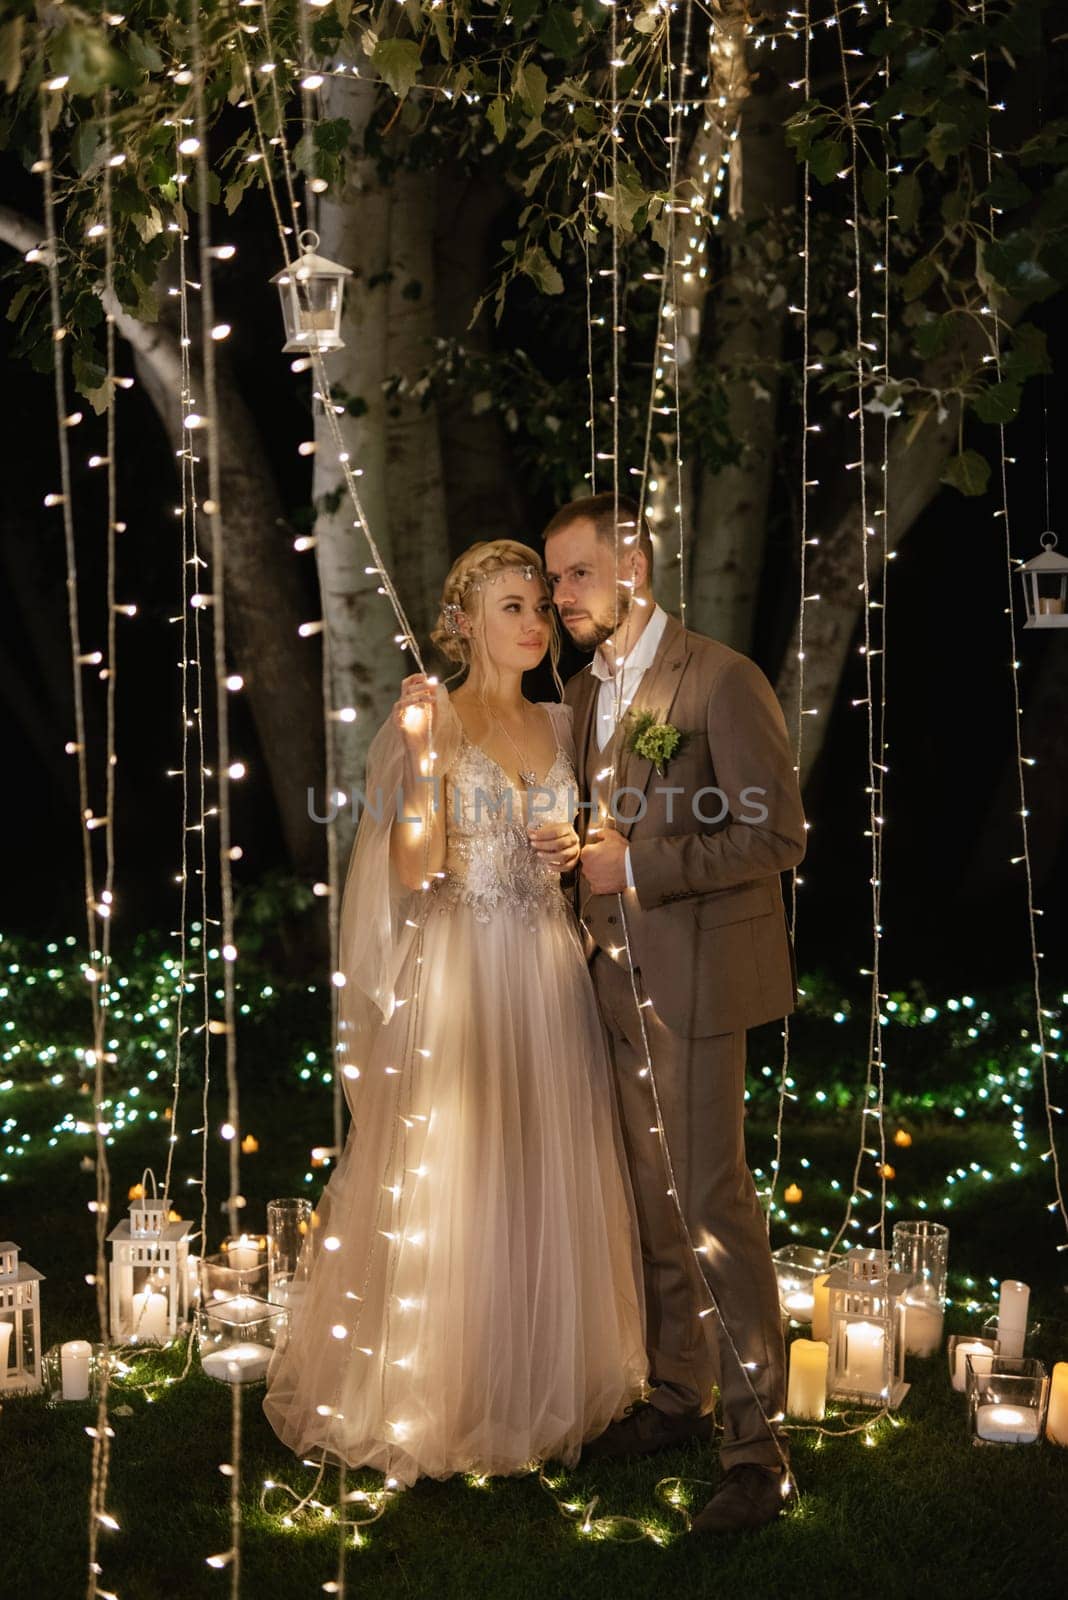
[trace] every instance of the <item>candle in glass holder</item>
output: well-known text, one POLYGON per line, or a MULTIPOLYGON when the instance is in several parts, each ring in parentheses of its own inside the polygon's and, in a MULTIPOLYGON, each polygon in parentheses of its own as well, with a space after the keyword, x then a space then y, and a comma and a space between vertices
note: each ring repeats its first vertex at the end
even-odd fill
POLYGON ((1037 1442, 1039 1436, 1039 1416, 1034 1409, 993 1403, 978 1406, 975 1425, 977 1436, 984 1441, 1008 1444, 1025 1444, 1037 1442))
POLYGON ((944 1316, 941 1304, 933 1295, 925 1294, 922 1287, 909 1292, 905 1302, 906 1312, 905 1326, 906 1348, 908 1353, 921 1356, 930 1356, 939 1350, 942 1340, 944 1316))
POLYGON ((259 1249, 257 1243, 246 1234, 239 1239, 227 1243, 227 1261, 231 1267, 244 1270, 256 1268, 259 1263, 259 1249))
POLYGON ((62 1398, 67 1401, 84 1400, 89 1397, 89 1375, 92 1347, 88 1341, 76 1340, 64 1343, 61 1347, 61 1370, 62 1398))
POLYGON ((998 1319, 998 1336, 1002 1357, 1018 1358, 1023 1356, 1027 1327, 1027 1318, 1030 1290, 1028 1285, 1014 1280, 1006 1280, 1001 1283, 998 1319))
POLYGON ((9 1364, 11 1339, 14 1331, 12 1323, 0 1320, 0 1375, 6 1374, 9 1364))
POLYGON ((789 1415, 808 1420, 821 1421, 825 1414, 829 1348, 826 1342, 798 1338, 791 1343, 789 1351, 789 1378, 786 1410, 789 1415))
POLYGON ((227 1346, 202 1354, 202 1367, 205 1374, 218 1380, 233 1383, 255 1382, 265 1377, 272 1352, 268 1346, 252 1342, 247 1342, 227 1346))
POLYGON ((1063 615, 1065 610, 1065 601, 1058 597, 1040 596, 1038 600, 1038 614, 1053 615, 1063 615))
POLYGON ((1057 1362, 1053 1368, 1046 1426, 1046 1437, 1049 1442, 1061 1446, 1068 1446, 1068 1362, 1057 1362))
POLYGON ((880 1394, 886 1385, 885 1354, 885 1331, 879 1324, 863 1321, 848 1324, 846 1330, 846 1376, 860 1389, 880 1394))
POLYGON ((952 1389, 961 1393, 965 1392, 967 1387, 967 1360, 971 1357, 974 1370, 989 1372, 996 1351, 989 1342, 962 1339, 957 1341, 953 1351, 952 1389))
POLYGON ((149 1340, 165 1340, 168 1334, 168 1296, 163 1292, 146 1287, 143 1291, 134 1294, 132 1302, 133 1331, 138 1337, 149 1340))

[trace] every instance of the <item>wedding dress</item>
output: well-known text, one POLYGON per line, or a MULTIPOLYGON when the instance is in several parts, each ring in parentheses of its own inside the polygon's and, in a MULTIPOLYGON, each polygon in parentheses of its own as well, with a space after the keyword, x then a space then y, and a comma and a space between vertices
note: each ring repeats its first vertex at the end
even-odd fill
MULTIPOLYGON (((338 1059, 353 1120, 343 1154, 317 1208, 290 1294, 290 1336, 272 1362, 264 1408, 275 1431, 297 1454, 377 1468, 400 1483, 461 1472, 516 1474, 542 1458, 574 1463, 583 1441, 596 1436, 641 1393, 647 1370, 637 1232, 601 1026, 573 912, 555 875, 529 846, 519 790, 512 820, 503 801, 511 782, 490 755, 468 741, 443 689, 439 689, 433 738, 446 830, 446 868, 426 892, 406 893, 389 862, 389 834, 404 764, 400 735, 388 722, 371 745, 363 813, 347 877, 341 917, 338 1059)), ((558 747, 542 785, 554 800, 534 820, 572 820, 575 794, 570 708, 547 704, 558 747)))

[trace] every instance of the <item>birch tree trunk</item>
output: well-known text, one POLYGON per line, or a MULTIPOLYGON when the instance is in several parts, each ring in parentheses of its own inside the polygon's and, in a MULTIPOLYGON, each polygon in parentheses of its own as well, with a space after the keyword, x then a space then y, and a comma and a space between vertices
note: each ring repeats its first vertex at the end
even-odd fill
MULTIPOLYGON (((322 255, 350 266, 343 329, 346 348, 325 358, 331 386, 349 403, 351 412, 338 418, 345 450, 361 474, 357 482, 364 513, 384 561, 392 567, 393 548, 389 518, 385 400, 382 388, 388 375, 387 338, 390 196, 379 180, 374 160, 361 153, 377 90, 370 82, 330 76, 322 89, 324 118, 348 118, 357 155, 349 160, 342 194, 322 197, 317 215, 322 255)), ((329 721, 328 729, 333 745, 333 776, 337 787, 351 793, 363 782, 367 749, 408 667, 393 638, 399 629, 377 573, 365 570, 374 563, 346 489, 327 421, 317 416, 314 482, 316 553, 323 619, 329 638, 331 669, 327 691, 331 710, 355 708, 355 722, 329 721)), ((337 844, 342 860, 347 854, 354 830, 351 809, 337 818, 337 844)), ((319 789, 319 816, 328 815, 319 789)))
POLYGON ((395 173, 390 188, 390 259, 387 311, 388 361, 395 380, 393 396, 386 409, 386 451, 393 572, 410 620, 425 656, 448 565, 448 545, 444 482, 436 405, 416 380, 416 374, 432 361, 436 331, 436 280, 434 254, 436 171, 402 169, 395 173))

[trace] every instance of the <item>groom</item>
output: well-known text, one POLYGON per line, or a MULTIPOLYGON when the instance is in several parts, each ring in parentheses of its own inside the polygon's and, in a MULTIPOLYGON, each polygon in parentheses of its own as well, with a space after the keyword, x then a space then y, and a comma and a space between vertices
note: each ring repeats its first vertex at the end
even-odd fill
POLYGON ((751 660, 721 643, 689 631, 656 604, 652 594, 653 550, 647 525, 632 498, 605 493, 571 502, 553 517, 543 534, 549 582, 562 623, 578 647, 596 650, 592 662, 567 682, 564 699, 573 707, 583 842, 577 895, 595 987, 609 1039, 644 1260, 651 1399, 634 1407, 587 1448, 587 1459, 643 1454, 711 1433, 712 1389, 718 1381, 722 1406, 724 1482, 692 1526, 696 1534, 762 1526, 780 1513, 788 1487, 786 1438, 778 1427, 785 1405, 785 1357, 778 1294, 763 1215, 746 1162, 743 1132, 746 1028, 785 1016, 796 1004, 795 974, 778 875, 805 855, 805 821, 783 714, 766 677, 751 660), (647 1063, 646 1039, 665 1137, 661 1141, 647 1063), (723 1318, 708 1312, 702 1270, 723 1318), (635 1002, 626 946, 629 941, 641 1012, 635 1002))

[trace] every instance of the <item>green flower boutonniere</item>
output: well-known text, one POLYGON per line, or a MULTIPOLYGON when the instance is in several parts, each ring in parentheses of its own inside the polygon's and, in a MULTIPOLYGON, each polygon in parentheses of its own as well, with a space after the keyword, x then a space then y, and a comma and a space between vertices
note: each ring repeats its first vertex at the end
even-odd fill
POLYGON ((663 778, 665 765, 682 749, 687 736, 672 724, 659 722, 654 712, 643 710, 631 714, 629 731, 626 741, 626 748, 654 765, 659 776, 663 778))

